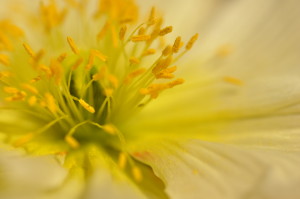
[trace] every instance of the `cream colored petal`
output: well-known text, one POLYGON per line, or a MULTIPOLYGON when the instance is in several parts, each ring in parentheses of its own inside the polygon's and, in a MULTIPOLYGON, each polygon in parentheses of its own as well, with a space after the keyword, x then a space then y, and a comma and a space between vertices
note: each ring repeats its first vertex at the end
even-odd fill
POLYGON ((300 158, 299 153, 291 153, 267 150, 252 150, 245 148, 232 147, 227 145, 210 143, 194 140, 183 144, 173 143, 169 143, 166 141, 156 141, 152 146, 141 146, 140 150, 140 154, 148 154, 143 156, 137 156, 140 160, 152 166, 154 171, 166 184, 166 190, 172 199, 195 199, 199 198, 224 199, 238 199, 242 198, 271 199, 288 198, 295 199, 300 197, 300 192, 297 188, 300 184, 300 171, 299 173, 300 158))

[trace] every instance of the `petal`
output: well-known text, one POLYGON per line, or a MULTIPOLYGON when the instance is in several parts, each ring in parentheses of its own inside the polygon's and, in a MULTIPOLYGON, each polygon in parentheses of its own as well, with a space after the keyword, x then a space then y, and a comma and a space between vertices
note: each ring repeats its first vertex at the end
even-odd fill
POLYGON ((143 156, 137 155, 135 157, 153 167, 154 172, 165 182, 167 188, 166 190, 170 197, 175 199, 187 198, 185 199, 208 198, 216 199, 221 198, 228 198, 232 199, 237 198, 262 198, 266 199, 270 198, 290 198, 295 199, 300 197, 299 189, 295 188, 300 185, 300 173, 298 168, 300 164, 300 158, 299 153, 291 153, 268 150, 251 150, 247 148, 234 147, 226 145, 209 143, 197 140, 193 140, 186 143, 180 144, 163 141, 152 143, 151 147, 140 146, 140 152, 134 154, 148 154, 143 156))

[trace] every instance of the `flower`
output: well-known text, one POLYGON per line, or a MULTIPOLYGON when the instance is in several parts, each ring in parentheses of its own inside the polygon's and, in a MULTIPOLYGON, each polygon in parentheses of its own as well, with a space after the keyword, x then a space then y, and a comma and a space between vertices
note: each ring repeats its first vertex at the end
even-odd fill
MULTIPOLYGON (((299 38, 293 34, 275 43, 280 47, 268 52, 270 44, 277 35, 293 32, 299 25, 296 1, 288 1, 279 6, 270 0, 262 3, 254 1, 227 2, 222 11, 230 13, 215 21, 205 12, 201 14, 212 20, 209 24, 213 32, 203 29, 199 44, 195 49, 191 49, 198 38, 198 34, 191 35, 187 40, 173 34, 173 26, 164 23, 158 10, 152 7, 147 17, 139 17, 139 9, 133 0, 120 0, 82 1, 68 0, 59 2, 53 0, 48 2, 43 1, 38 5, 31 2, 24 7, 14 3, 11 9, 20 14, 0 21, 1 103, 1 140, 2 146, 0 162, 0 197, 5 198, 195 198, 298 198, 300 194, 297 188, 300 182, 298 130, 297 101, 299 93, 296 85, 298 77, 281 67, 287 64, 298 66, 299 62, 291 57, 299 51, 299 38), (236 20, 239 15, 253 17, 253 10, 257 10, 257 18, 243 21, 245 26, 235 32, 236 20), (184 63, 179 59, 192 50, 196 51, 197 59, 190 57, 191 64, 184 63), (270 22, 253 33, 251 27, 263 22, 267 16, 270 22), (279 20, 294 19, 293 24, 283 30, 279 20), (243 42, 251 32, 252 43, 243 42), (282 58, 278 64, 274 55, 282 58), (290 14, 280 14, 286 9, 290 14), (256 42, 260 49, 253 47, 256 42), (284 53, 288 53, 290 57, 284 57, 284 53), (266 12, 267 8, 271 10, 271 14, 266 12), (258 72, 254 66, 260 67, 258 72), (277 81, 283 86, 278 87, 277 81)), ((199 8, 191 1, 175 11, 189 12, 199 12, 199 8)), ((202 3, 216 13, 221 1, 213 3, 202 3)))

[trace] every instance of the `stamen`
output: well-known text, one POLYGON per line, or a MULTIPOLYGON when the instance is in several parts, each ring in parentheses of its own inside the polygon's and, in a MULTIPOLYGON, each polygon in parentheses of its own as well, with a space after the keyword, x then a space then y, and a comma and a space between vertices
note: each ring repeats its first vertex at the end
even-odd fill
POLYGON ((35 53, 34 52, 28 44, 24 43, 23 42, 23 46, 28 54, 33 58, 35 58, 35 53))
POLYGON ((78 58, 74 64, 73 64, 71 68, 73 71, 77 69, 83 61, 83 58, 79 57, 81 58, 78 58))
POLYGON ((119 167, 122 169, 124 169, 126 165, 127 161, 127 154, 123 152, 119 154, 118 163, 119 167))
POLYGON ((111 73, 108 77, 109 82, 111 83, 114 88, 117 88, 119 84, 119 82, 116 76, 112 75, 111 73))
POLYGON ((79 51, 74 41, 71 37, 67 37, 67 41, 68 41, 70 47, 75 54, 79 54, 79 51))
POLYGON ((15 94, 19 92, 20 91, 16 88, 12 87, 5 87, 3 88, 4 92, 5 92, 9 94, 15 94))
POLYGON ((161 70, 165 69, 172 63, 173 57, 171 56, 167 57, 166 59, 162 59, 157 62, 156 66, 152 69, 152 73, 155 75, 159 73, 161 70))
POLYGON ((146 29, 143 27, 141 27, 138 32, 138 35, 144 35, 146 33, 146 29))
POLYGON ((67 53, 62 53, 57 59, 58 62, 61 63, 64 61, 67 55, 67 53))
POLYGON ((198 38, 198 33, 193 36, 191 38, 188 42, 186 46, 186 50, 190 50, 198 38))
POLYGON ((38 90, 33 86, 28 84, 22 84, 22 87, 27 90, 31 92, 32 93, 37 95, 38 94, 38 90))
POLYGON ((128 27, 124 25, 124 26, 121 27, 119 34, 119 38, 120 40, 124 40, 124 37, 126 33, 127 28, 128 27))
POLYGON ((141 182, 143 177, 142 176, 141 170, 136 166, 134 166, 131 171, 134 178, 137 182, 141 182))
POLYGON ((149 40, 151 37, 150 35, 135 35, 137 36, 132 36, 131 41, 134 42, 140 42, 149 40))
POLYGON ((241 86, 244 84, 241 80, 233 77, 227 77, 229 76, 223 78, 224 81, 234 85, 241 86))
POLYGON ((19 139, 14 142, 13 145, 15 147, 19 147, 30 141, 34 137, 34 133, 29 133, 25 135, 19 139))
POLYGON ((57 105, 56 105, 54 97, 49 93, 45 93, 44 98, 45 96, 45 102, 47 106, 47 107, 52 113, 56 113, 58 108, 57 109, 57 105))
POLYGON ((125 85, 126 84, 130 83, 132 79, 144 73, 146 70, 145 68, 140 68, 136 70, 127 75, 127 76, 124 81, 125 85))
POLYGON ((95 113, 95 111, 94 107, 93 107, 87 103, 82 99, 77 100, 79 101, 79 102, 83 107, 84 108, 91 113, 95 113))
POLYGON ((37 100, 36 96, 32 96, 28 99, 28 103, 30 106, 34 106, 36 104, 37 100))
POLYGON ((171 32, 172 32, 173 28, 172 26, 169 26, 165 28, 161 30, 160 29, 159 36, 163 36, 171 32))
POLYGON ((173 81, 168 84, 170 88, 175 87, 173 86, 179 85, 184 83, 184 79, 180 78, 178 79, 177 79, 173 81))
POLYGON ((152 7, 150 13, 150 15, 148 21, 148 26, 153 25, 155 22, 155 14, 156 10, 155 7, 152 7))
POLYGON ((139 64, 140 62, 140 60, 135 57, 130 57, 129 62, 132 64, 139 64))
POLYGON ((104 95, 108 97, 111 97, 114 91, 114 90, 110 88, 106 88, 105 90, 104 88, 104 95))
POLYGON ((181 37, 179 37, 181 36, 177 37, 173 45, 172 51, 175 53, 177 53, 179 51, 181 43, 181 37))
POLYGON ((103 130, 108 133, 112 135, 115 135, 117 132, 116 128, 111 124, 106 124, 102 126, 103 130))
POLYGON ((171 45, 167 45, 169 46, 166 46, 164 50, 163 49, 162 54, 163 56, 167 56, 171 54, 172 50, 172 46, 171 45))
POLYGON ((144 52, 143 52, 142 56, 146 56, 151 55, 156 53, 156 50, 154 49, 148 49, 144 52))
POLYGON ((68 134, 65 138, 65 141, 73 148, 78 148, 79 146, 79 142, 73 137, 69 135, 68 134))
POLYGON ((0 55, 0 63, 4 64, 5 66, 9 66, 10 64, 10 62, 8 56, 1 54, 0 55))
POLYGON ((92 50, 92 52, 91 53, 96 57, 100 59, 101 61, 106 62, 107 60, 107 56, 102 53, 98 50, 92 50))

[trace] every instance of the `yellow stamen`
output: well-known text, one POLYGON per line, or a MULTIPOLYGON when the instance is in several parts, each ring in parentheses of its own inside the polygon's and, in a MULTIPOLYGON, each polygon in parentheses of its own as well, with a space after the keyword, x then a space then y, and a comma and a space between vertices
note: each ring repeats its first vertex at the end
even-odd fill
POLYGON ((36 104, 37 100, 36 96, 32 96, 28 99, 28 103, 30 106, 34 106, 36 104))
POLYGON ((105 90, 104 88, 104 95, 108 97, 111 97, 114 91, 114 90, 110 88, 106 88, 105 90))
POLYGON ((118 163, 119 167, 122 169, 124 169, 126 165, 127 161, 127 157, 126 153, 123 152, 119 154, 118 163))
POLYGON ((139 64, 140 62, 140 60, 135 57, 130 57, 129 62, 132 64, 139 64))
POLYGON ((190 50, 198 38, 198 33, 196 34, 190 38, 190 39, 187 44, 185 48, 187 49, 185 50, 190 50))
POLYGON ((52 60, 51 63, 50 67, 51 73, 51 77, 54 77, 55 83, 58 84, 60 83, 63 75, 63 68, 61 64, 62 63, 60 63, 56 60, 52 60))
POLYGON ((57 105, 56 105, 54 97, 49 93, 45 93, 44 98, 45 96, 45 102, 47 107, 52 113, 56 113, 58 108, 57 109, 57 105))
POLYGON ((34 83, 42 79, 41 78, 39 75, 38 77, 36 77, 30 80, 30 83, 34 83))
POLYGON ((181 37, 179 37, 181 36, 177 37, 173 45, 172 50, 175 54, 176 53, 179 51, 181 43, 181 37))
POLYGON ((22 87, 27 90, 34 94, 38 94, 38 90, 33 86, 29 84, 22 84, 22 87))
POLYGON ((113 45, 113 47, 117 48, 119 43, 118 36, 118 34, 115 26, 111 26, 110 30, 111 28, 111 34, 113 45))
POLYGON ((116 128, 111 124, 104 124, 106 125, 102 125, 104 126, 102 127, 104 131, 112 135, 116 134, 117 132, 116 128))
POLYGON ((224 81, 234 85, 241 86, 244 84, 241 80, 233 77, 224 77, 223 79, 224 81))
POLYGON ((119 38, 120 40, 124 40, 124 37, 126 33, 127 28, 128 27, 124 25, 124 26, 121 27, 119 34, 119 38))
POLYGON ((144 35, 146 33, 146 29, 143 27, 141 27, 138 32, 138 35, 144 35))
POLYGON ((142 176, 141 170, 136 166, 135 165, 132 169, 132 171, 131 171, 134 178, 137 182, 141 182, 143 177, 142 176))
POLYGON ((172 50, 172 46, 171 45, 167 45, 169 46, 166 46, 162 52, 163 57, 164 56, 167 56, 171 54, 172 50))
POLYGON ((161 30, 160 29, 159 36, 163 36, 171 32, 172 32, 173 28, 172 26, 169 26, 165 28, 161 30))
POLYGON ((110 23, 108 22, 106 22, 102 29, 100 31, 97 35, 97 39, 99 40, 103 38, 108 30, 110 26, 110 23))
POLYGON ((19 92, 20 91, 16 88, 12 87, 4 87, 3 89, 5 90, 3 91, 9 94, 15 94, 19 92))
POLYGON ((74 41, 71 37, 67 37, 67 40, 71 49, 75 54, 79 54, 79 51, 74 41))
POLYGON ((109 82, 111 83, 114 88, 117 88, 119 84, 119 82, 116 76, 110 74, 108 77, 109 82))
POLYGON ((67 53, 62 53, 57 59, 58 62, 61 63, 64 61, 67 55, 67 53))
POLYGON ((107 56, 102 53, 98 50, 92 50, 92 54, 93 53, 95 57, 99 58, 101 61, 106 62, 107 60, 107 56))
POLYGON ((173 86, 179 85, 184 83, 184 79, 180 78, 178 79, 177 79, 173 81, 168 84, 170 88, 175 87, 173 86))
POLYGON ((35 58, 35 53, 34 52, 28 44, 24 43, 23 42, 23 46, 28 54, 33 58, 35 58))
POLYGON ((132 36, 131 41, 136 42, 140 42, 149 40, 151 37, 150 35, 135 35, 137 36, 132 36))
POLYGON ((92 67, 94 63, 94 60, 95 56, 93 52, 91 52, 89 56, 88 62, 86 66, 85 65, 85 69, 90 70, 92 67))
POLYGON ((73 71, 77 69, 83 61, 83 58, 79 57, 81 58, 78 58, 74 64, 73 64, 71 68, 73 71))
POLYGON ((35 136, 34 135, 33 133, 29 133, 25 135, 20 138, 13 143, 14 148, 15 147, 19 147, 25 144, 31 140, 33 140, 31 139, 35 136))
POLYGON ((172 62, 173 58, 174 57, 170 56, 165 59, 161 59, 152 70, 152 73, 155 75, 162 71, 162 70, 167 68, 172 62))
POLYGON ((146 56, 151 55, 156 53, 156 50, 154 49, 148 49, 144 52, 143 52, 142 56, 146 56))
POLYGON ((15 92, 14 96, 5 98, 5 100, 9 102, 16 101, 23 101, 27 95, 24 91, 20 91, 16 93, 15 92))
POLYGON ((79 142, 73 137, 68 135, 65 137, 65 141, 73 148, 78 148, 79 146, 79 142))
POLYGON ((154 24, 155 22, 155 14, 156 10, 155 7, 152 7, 150 13, 149 20, 148 18, 148 23, 147 23, 149 26, 154 24))
POLYGON ((125 85, 126 84, 130 83, 131 80, 136 77, 144 73, 146 70, 145 68, 140 68, 136 70, 127 75, 127 76, 124 81, 125 85))
POLYGON ((0 63, 4 64, 5 66, 9 66, 10 64, 10 62, 8 56, 1 54, 0 55, 0 63))
POLYGON ((79 99, 79 102, 82 106, 84 108, 91 113, 95 113, 95 111, 94 107, 93 107, 83 100, 84 99, 79 99))

